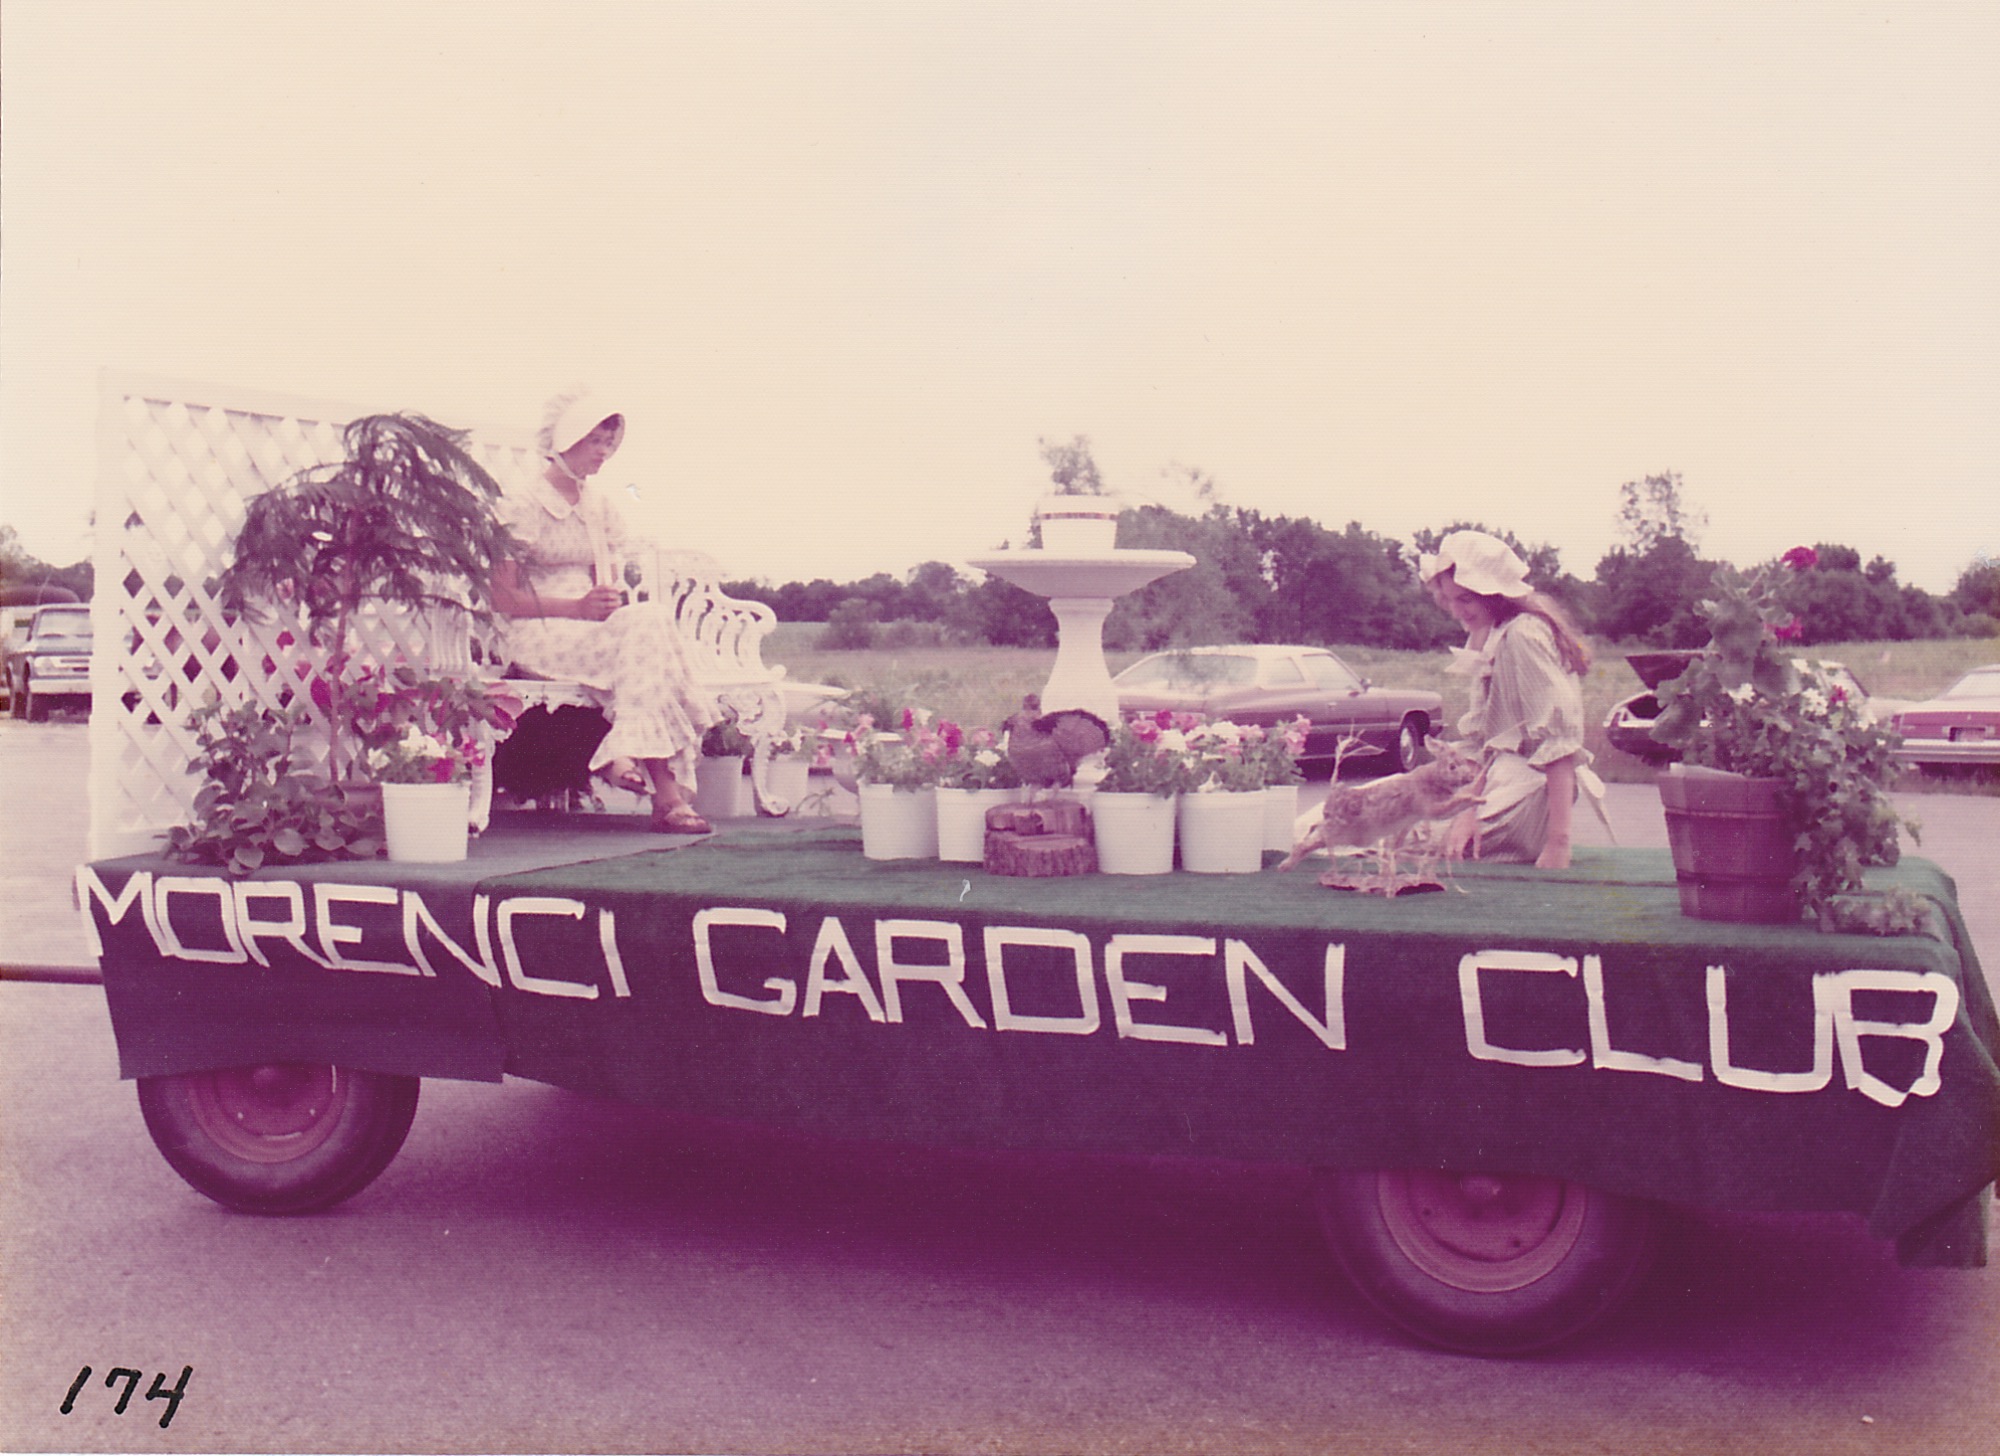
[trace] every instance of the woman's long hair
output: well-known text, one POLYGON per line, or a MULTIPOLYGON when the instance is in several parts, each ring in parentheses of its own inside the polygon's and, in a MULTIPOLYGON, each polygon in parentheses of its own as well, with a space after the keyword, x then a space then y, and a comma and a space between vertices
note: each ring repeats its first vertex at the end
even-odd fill
POLYGON ((1524 598, 1511 598, 1488 594, 1483 598, 1492 608, 1498 621, 1502 623, 1523 612, 1538 617, 1550 627, 1559 655, 1567 669, 1580 678, 1586 676, 1592 663, 1592 652, 1583 635, 1559 601, 1538 589, 1524 598))

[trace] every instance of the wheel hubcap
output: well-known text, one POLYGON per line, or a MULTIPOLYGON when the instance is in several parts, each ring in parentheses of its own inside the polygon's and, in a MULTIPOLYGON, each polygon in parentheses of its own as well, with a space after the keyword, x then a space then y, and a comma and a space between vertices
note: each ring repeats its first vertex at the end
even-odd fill
POLYGON ((1377 1193, 1385 1224, 1398 1247, 1419 1268, 1440 1282, 1468 1292, 1499 1293, 1526 1287, 1557 1268, 1576 1245, 1588 1203, 1588 1190, 1562 1180, 1525 1175, 1473 1174, 1412 1170, 1380 1173, 1377 1193))
POLYGON ((321 1065, 269 1065, 209 1072, 188 1078, 190 1104, 205 1133, 228 1152, 247 1161, 271 1164, 293 1161, 315 1150, 331 1136, 346 1105, 350 1082, 337 1068, 321 1065))

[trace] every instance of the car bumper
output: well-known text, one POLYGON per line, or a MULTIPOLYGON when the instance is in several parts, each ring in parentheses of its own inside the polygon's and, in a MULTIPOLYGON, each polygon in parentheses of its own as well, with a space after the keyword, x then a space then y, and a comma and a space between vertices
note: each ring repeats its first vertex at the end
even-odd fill
POLYGON ((1927 739, 1906 739, 1893 750, 1897 760, 1912 763, 2000 765, 2000 737, 1957 740, 1927 739))

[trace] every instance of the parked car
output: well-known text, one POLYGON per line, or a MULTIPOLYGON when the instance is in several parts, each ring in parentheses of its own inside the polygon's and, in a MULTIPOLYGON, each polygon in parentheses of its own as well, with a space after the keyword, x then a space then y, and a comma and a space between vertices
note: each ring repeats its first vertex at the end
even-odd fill
POLYGON ((1907 707, 1895 715, 1893 723, 1903 740, 1896 752, 1902 762, 1933 765, 2000 765, 2000 662, 1974 668, 1934 698, 1907 707))
POLYGON ((92 635, 88 604, 61 604, 37 607, 30 622, 26 639, 19 649, 9 653, 7 665, 12 716, 41 722, 55 705, 89 709, 92 635))
POLYGON ((1167 709, 1268 728, 1304 716, 1310 721, 1304 759, 1331 762, 1343 737, 1358 734, 1364 742, 1349 758, 1389 759, 1384 766, 1400 772, 1420 762, 1426 739, 1442 725, 1443 701, 1435 691, 1375 687, 1326 649, 1308 646, 1245 645, 1196 647, 1154 653, 1131 664, 1113 679, 1121 711, 1128 717, 1167 709))
MULTIPOLYGON (((1628 659, 1648 684, 1647 690, 1626 697, 1611 706, 1604 723, 1610 746, 1656 766, 1674 762, 1681 756, 1679 749, 1652 739, 1649 733, 1662 708, 1654 690, 1679 671, 1694 654, 1636 654, 1628 659), (1669 666, 1665 659, 1678 656, 1681 662, 1669 666)), ((1822 688, 1839 688, 1852 701, 1863 704, 1865 714, 1879 716, 1888 710, 1881 701, 1871 700, 1863 684, 1840 662, 1793 659, 1794 668, 1816 680, 1822 688)))

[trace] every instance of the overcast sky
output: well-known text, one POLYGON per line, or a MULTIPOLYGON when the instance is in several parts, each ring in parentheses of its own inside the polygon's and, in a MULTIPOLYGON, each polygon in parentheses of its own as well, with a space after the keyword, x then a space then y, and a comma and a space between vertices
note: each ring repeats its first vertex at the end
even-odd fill
POLYGON ((1802 541, 1844 541, 1935 591, 2000 542, 2000 3, 1452 4, 705 4, 386 0, 7 0, 4 15, 4 229, 0 231, 0 515, 46 560, 84 556, 101 367, 525 429, 553 389, 586 380, 630 414, 629 442, 604 479, 639 486, 641 523, 750 577, 840 579, 970 556, 1021 533, 1040 480, 1036 438, 1088 434, 1113 487, 1180 505, 1161 472, 1176 462, 1212 473, 1227 503, 1397 535, 1469 515, 1555 545, 1582 576, 1612 542, 1619 482, 1672 469, 1710 521, 1703 548, 1744 564, 1802 541))

